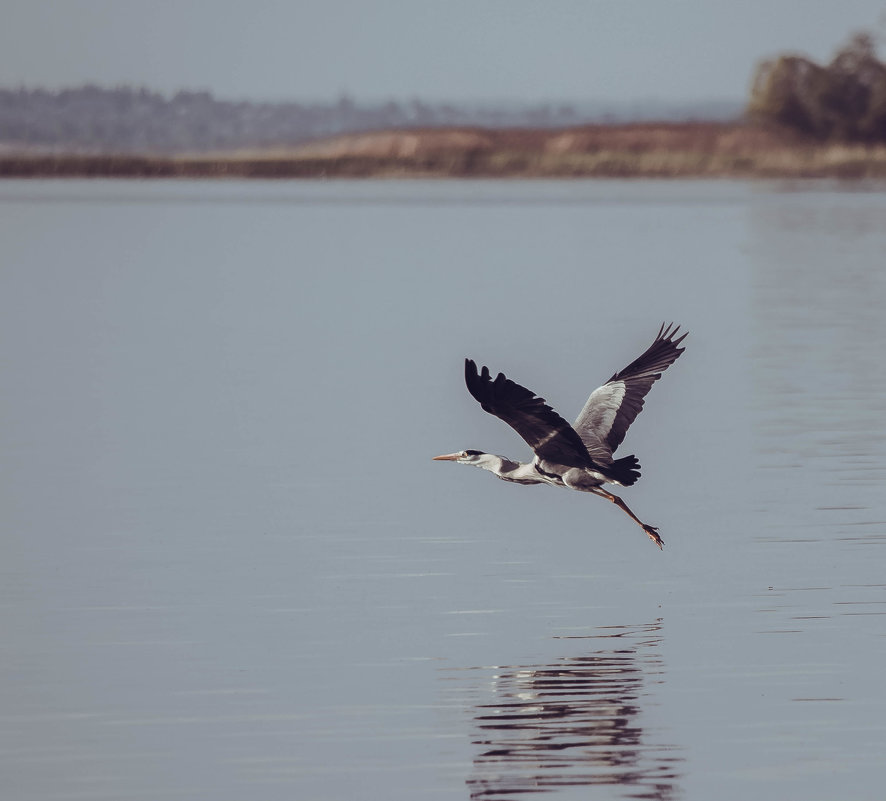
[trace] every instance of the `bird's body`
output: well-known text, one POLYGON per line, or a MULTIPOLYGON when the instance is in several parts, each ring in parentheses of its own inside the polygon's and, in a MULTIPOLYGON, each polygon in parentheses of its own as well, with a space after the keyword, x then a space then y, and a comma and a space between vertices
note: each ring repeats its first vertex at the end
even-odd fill
POLYGON ((642 355, 591 394, 575 422, 571 426, 540 397, 499 373, 494 380, 485 366, 478 373, 475 361, 465 360, 465 379, 468 390, 484 409, 512 426, 531 447, 535 455, 532 463, 523 463, 475 450, 467 450, 433 458, 473 465, 491 472, 503 480, 523 484, 548 484, 596 494, 606 498, 622 508, 660 548, 663 544, 656 528, 641 522, 619 497, 602 488, 606 482, 630 487, 640 477, 639 464, 635 455, 614 459, 613 454, 624 438, 626 431, 643 407, 643 400, 652 385, 684 350, 678 346, 686 334, 674 339, 680 327, 662 326, 654 342, 642 355))

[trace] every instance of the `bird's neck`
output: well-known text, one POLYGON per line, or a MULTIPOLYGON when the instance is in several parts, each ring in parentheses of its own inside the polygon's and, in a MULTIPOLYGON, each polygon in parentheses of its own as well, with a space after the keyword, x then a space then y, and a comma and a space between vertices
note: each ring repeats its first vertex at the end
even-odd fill
POLYGON ((484 453, 480 459, 473 464, 492 473, 504 480, 520 483, 541 483, 541 480, 533 465, 514 461, 498 455, 484 453))

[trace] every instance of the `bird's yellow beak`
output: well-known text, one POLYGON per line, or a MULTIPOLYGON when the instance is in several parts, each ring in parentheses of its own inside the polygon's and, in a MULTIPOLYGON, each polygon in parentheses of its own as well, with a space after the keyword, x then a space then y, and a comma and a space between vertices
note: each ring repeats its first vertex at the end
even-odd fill
POLYGON ((459 453, 451 453, 453 454, 448 454, 436 456, 432 458, 432 460, 439 461, 457 461, 460 455, 459 453))

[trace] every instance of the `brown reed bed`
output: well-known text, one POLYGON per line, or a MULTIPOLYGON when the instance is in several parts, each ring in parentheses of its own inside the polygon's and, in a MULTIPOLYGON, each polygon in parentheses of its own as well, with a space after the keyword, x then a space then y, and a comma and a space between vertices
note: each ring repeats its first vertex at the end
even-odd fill
POLYGON ((817 143, 782 132, 738 124, 672 123, 656 124, 586 126, 562 130, 439 129, 377 132, 339 136, 294 147, 193 155, 97 155, 13 153, 0 154, 0 177, 35 178, 91 177, 98 178, 360 178, 383 177, 534 178, 886 178, 886 145, 858 145, 817 143))

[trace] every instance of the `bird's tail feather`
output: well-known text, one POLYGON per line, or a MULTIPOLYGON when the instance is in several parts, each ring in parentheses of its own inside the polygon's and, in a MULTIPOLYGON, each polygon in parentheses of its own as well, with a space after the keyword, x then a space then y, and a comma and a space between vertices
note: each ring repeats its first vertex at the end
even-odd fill
POLYGON ((640 463, 634 454, 617 459, 609 466, 608 472, 615 481, 624 486, 631 486, 640 478, 640 463))

